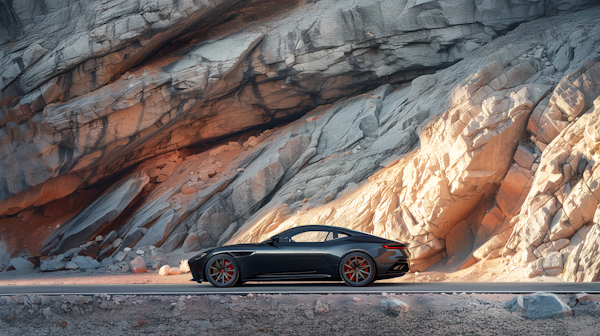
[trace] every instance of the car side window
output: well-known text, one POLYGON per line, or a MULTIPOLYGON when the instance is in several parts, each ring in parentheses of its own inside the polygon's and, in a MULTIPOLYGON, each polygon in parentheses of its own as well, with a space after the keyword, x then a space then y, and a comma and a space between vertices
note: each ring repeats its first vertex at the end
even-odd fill
POLYGON ((329 232, 330 231, 305 231, 294 235, 290 237, 290 242, 303 242, 301 243, 310 242, 324 242, 329 232))
POLYGON ((326 241, 330 241, 342 238, 348 237, 348 235, 343 233, 334 231, 330 231, 325 240, 326 241))

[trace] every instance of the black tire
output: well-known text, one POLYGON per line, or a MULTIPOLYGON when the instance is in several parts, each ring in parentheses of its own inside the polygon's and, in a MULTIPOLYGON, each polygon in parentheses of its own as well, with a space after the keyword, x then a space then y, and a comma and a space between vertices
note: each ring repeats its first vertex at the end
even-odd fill
POLYGON ((233 258, 226 254, 217 254, 209 259, 206 265, 205 274, 206 274, 206 278, 214 287, 229 287, 234 285, 238 281, 239 275, 239 267, 233 258))
POLYGON ((354 287, 358 287, 365 286, 374 281, 376 270, 375 264, 370 257, 363 253, 357 252, 346 255, 341 261, 338 269, 340 276, 347 285, 354 287))

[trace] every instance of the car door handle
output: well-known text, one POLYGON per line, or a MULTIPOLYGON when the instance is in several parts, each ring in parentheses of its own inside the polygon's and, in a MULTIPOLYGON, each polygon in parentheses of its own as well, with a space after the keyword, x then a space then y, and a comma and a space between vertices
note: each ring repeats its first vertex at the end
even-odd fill
POLYGON ((316 248, 311 248, 311 251, 317 251, 320 249, 316 248))

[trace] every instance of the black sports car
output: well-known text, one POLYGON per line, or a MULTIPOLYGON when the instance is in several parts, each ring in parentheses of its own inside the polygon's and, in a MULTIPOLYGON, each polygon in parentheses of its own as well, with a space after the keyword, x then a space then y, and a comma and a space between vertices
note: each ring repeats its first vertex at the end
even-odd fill
POLYGON ((311 225, 292 228, 274 236, 263 243, 231 245, 212 249, 199 254, 188 260, 193 277, 192 281, 201 282, 207 280, 216 287, 227 287, 248 281, 319 280, 343 281, 350 286, 364 286, 376 280, 402 276, 409 271, 410 257, 406 244, 391 240, 344 228, 319 225, 311 225))

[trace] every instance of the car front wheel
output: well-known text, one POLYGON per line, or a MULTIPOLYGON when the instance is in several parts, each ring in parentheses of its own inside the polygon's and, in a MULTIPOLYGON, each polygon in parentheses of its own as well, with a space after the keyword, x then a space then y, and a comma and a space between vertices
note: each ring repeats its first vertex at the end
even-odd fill
POLYGON ((339 266, 339 273, 346 284, 350 286, 358 287, 367 285, 373 281, 375 276, 375 264, 365 253, 356 252, 349 254, 343 258, 339 266))
POLYGON ((211 284, 216 287, 229 287, 235 284, 239 277, 239 269, 237 264, 231 256, 224 254, 214 255, 207 263, 206 270, 206 277, 211 284))

